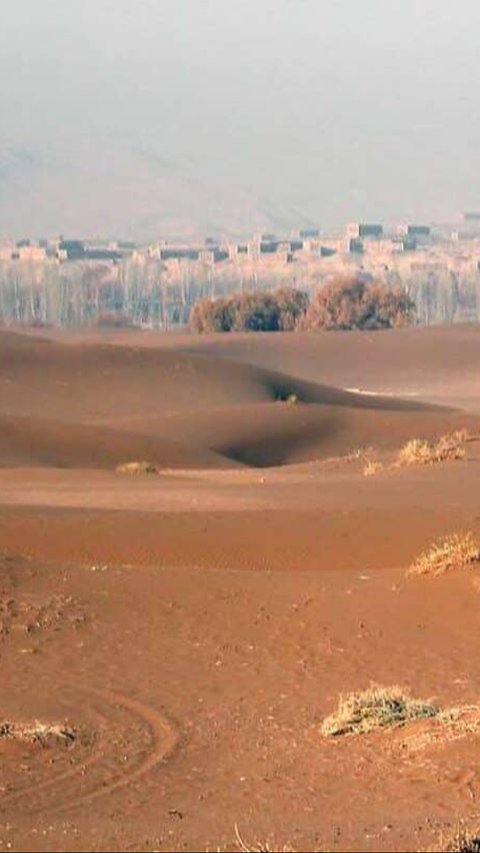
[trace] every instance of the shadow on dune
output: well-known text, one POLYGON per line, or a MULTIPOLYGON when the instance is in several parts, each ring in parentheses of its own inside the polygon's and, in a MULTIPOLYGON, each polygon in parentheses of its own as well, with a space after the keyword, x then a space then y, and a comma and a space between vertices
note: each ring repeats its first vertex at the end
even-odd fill
POLYGON ((148 459, 163 468, 219 468, 241 466, 268 467, 344 454, 366 445, 389 449, 413 437, 430 437, 469 425, 469 418, 453 410, 416 401, 351 392, 232 359, 168 347, 149 348, 88 342, 66 344, 8 332, 0 332, 0 464, 69 467, 110 468, 123 461, 148 459))

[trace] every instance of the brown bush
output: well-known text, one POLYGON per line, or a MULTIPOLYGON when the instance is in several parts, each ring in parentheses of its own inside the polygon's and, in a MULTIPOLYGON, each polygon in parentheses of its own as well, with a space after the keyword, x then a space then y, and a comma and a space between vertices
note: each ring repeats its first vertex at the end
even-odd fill
POLYGON ((308 305, 308 296, 295 288, 285 287, 270 293, 249 291, 215 299, 208 298, 200 299, 193 308, 190 317, 190 328, 197 333, 241 331, 289 331, 294 330, 305 313, 308 305))
POLYGON ((303 318, 308 308, 309 302, 308 296, 305 292, 292 287, 286 287, 278 289, 274 292, 274 296, 277 306, 279 314, 278 319, 279 329, 283 331, 291 331, 295 330, 303 318))
POLYGON ((333 330, 374 329, 391 328, 406 325, 412 321, 414 305, 405 292, 400 289, 392 289, 377 283, 369 283, 359 276, 345 276, 336 278, 320 288, 306 313, 302 326, 308 329, 320 328, 333 330))
POLYGON ((200 334, 212 332, 228 332, 232 330, 234 321, 233 309, 231 297, 224 297, 215 299, 209 298, 203 298, 197 301, 194 306, 190 315, 190 326, 193 331, 200 334))

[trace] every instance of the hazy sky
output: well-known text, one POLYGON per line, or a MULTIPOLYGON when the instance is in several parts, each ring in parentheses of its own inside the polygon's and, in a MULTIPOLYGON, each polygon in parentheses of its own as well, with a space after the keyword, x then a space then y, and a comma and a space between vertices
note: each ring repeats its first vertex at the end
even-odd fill
POLYGON ((18 145, 34 151, 62 140, 73 145, 80 136, 103 145, 127 143, 188 164, 199 174, 255 190, 278 204, 295 205, 326 228, 347 218, 446 217, 465 207, 480 207, 480 66, 479 62, 480 4, 477 0, 226 0, 8 0, 0 0, 0 149, 18 145))

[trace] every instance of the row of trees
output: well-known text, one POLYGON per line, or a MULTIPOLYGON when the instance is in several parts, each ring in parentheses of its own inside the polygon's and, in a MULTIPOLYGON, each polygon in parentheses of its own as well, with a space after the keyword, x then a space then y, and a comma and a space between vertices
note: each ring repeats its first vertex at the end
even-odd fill
MULTIPOLYGON (((364 326, 369 324, 371 288, 366 293, 357 288, 371 280, 367 274, 350 276, 357 283, 344 298, 343 305, 337 309, 338 317, 321 319, 323 309, 315 294, 328 291, 329 280, 317 265, 292 264, 260 274, 243 270, 241 266, 222 264, 207 266, 201 263, 187 262, 166 268, 162 262, 152 258, 140 264, 130 259, 116 266, 100 263, 74 262, 59 265, 51 261, 40 264, 22 262, 0 263, 0 323, 41 324, 62 327, 112 323, 162 328, 188 323, 193 306, 201 299, 223 300, 215 309, 215 326, 220 330, 251 327, 287 329, 297 325, 301 316, 308 314, 308 325, 364 326), (238 297, 231 297, 239 291, 243 292, 240 304, 234 304, 238 297), (365 315, 364 319, 348 315, 348 311, 365 315)), ((378 282, 395 292, 402 290, 415 303, 417 323, 427 325, 465 320, 480 320, 480 273, 475 271, 456 273, 445 270, 416 271, 408 275, 384 269, 378 282)), ((200 308, 196 308, 192 318, 192 325, 210 327, 213 321, 207 302, 200 308)), ((380 323, 383 307, 374 321, 380 323)))
POLYGON ((410 324, 414 318, 415 305, 402 289, 369 282, 357 276, 336 278, 319 289, 310 302, 307 293, 295 288, 284 287, 270 293, 252 292, 238 293, 222 298, 203 298, 196 303, 191 313, 190 324, 193 331, 200 333, 240 331, 291 331, 295 329, 386 329, 410 324))

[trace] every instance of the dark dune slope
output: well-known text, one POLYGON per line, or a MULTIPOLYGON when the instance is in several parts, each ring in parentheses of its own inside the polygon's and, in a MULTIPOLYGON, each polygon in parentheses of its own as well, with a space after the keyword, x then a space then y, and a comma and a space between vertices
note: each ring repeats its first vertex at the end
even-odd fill
POLYGON ((45 419, 35 419, 15 416, 0 416, 0 467, 53 467, 110 469, 123 462, 147 459, 164 468, 213 468, 226 467, 226 460, 205 448, 195 447, 174 439, 151 436, 99 427, 73 424, 45 419))
MULTIPOLYGON (((44 465, 106 468, 128 459, 150 458, 162 467, 220 467, 239 463, 264 467, 343 454, 367 445, 390 449, 413 437, 431 437, 463 426, 476 427, 472 419, 449 409, 429 406, 417 400, 358 394, 226 357, 218 355, 180 351, 171 345, 163 347, 108 346, 93 341, 70 345, 9 333, 0 333, 0 465, 44 465)), ((294 340, 302 350, 302 337, 282 335, 274 338, 288 349, 294 340)), ((245 337, 238 338, 237 345, 249 346, 245 337)))

